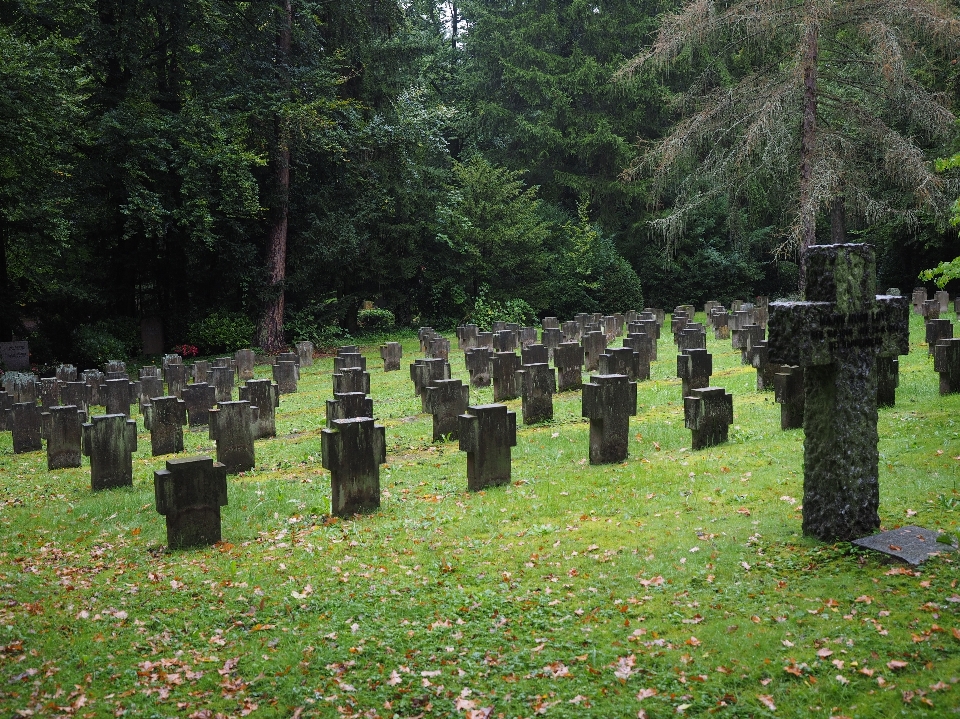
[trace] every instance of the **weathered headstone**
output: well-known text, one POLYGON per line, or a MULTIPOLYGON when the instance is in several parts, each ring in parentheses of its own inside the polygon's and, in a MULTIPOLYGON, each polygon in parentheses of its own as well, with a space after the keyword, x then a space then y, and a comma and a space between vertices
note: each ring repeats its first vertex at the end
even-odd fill
MULTIPOLYGON (((291 362, 295 364, 297 368, 297 377, 299 380, 299 355, 295 352, 283 352, 276 355, 272 364, 276 364, 280 362, 291 362)), ((345 348, 340 348, 337 353, 336 357, 341 358, 348 354, 359 354, 359 351, 352 353, 344 352, 345 348)), ((362 365, 365 370, 365 359, 362 359, 362 365)))
POLYGON ((450 365, 446 360, 440 359, 425 358, 416 360, 410 367, 410 375, 414 385, 415 393, 422 398, 427 387, 432 385, 439 381, 450 379, 451 375, 450 365))
POLYGON ((524 363, 516 373, 516 381, 522 401, 522 416, 524 424, 533 424, 553 420, 553 395, 556 391, 555 370, 545 363, 524 363))
POLYGON ((655 340, 651 337, 644 333, 630 333, 623 340, 623 347, 631 349, 637 356, 637 376, 633 378, 635 381, 648 380, 650 379, 651 362, 656 356, 655 348, 656 344, 655 340))
POLYGON ((188 418, 189 427, 205 426, 209 424, 209 412, 216 403, 216 388, 207 383, 194 383, 183 388, 182 397, 185 404, 188 418))
POLYGON ((543 330, 550 329, 560 329, 560 323, 557 317, 544 317, 541 321, 541 326, 543 330))
POLYGON ((928 346, 928 354, 933 355, 935 347, 939 341, 952 338, 954 333, 951 320, 944 318, 938 318, 925 321, 925 339, 928 346))
POLYGON ((396 371, 400 370, 402 354, 402 345, 398 342, 389 342, 380 346, 380 355, 384 363, 383 368, 384 372, 396 371))
POLYGON ((648 313, 652 315, 656 320, 659 326, 662 327, 664 324, 666 315, 665 310, 658 308, 644 308, 644 313, 648 313))
MULTIPOLYGON (((235 351, 234 361, 234 365, 236 369, 238 381, 241 383, 254 378, 255 374, 256 353, 251 349, 248 348, 235 351)), ((312 364, 312 346, 311 344, 310 355, 310 361, 312 364)))
POLYGON ((899 365, 897 357, 881 353, 877 358, 876 368, 877 378, 877 406, 886 407, 894 406, 896 401, 896 389, 899 385, 899 365))
MULTIPOLYGON (((295 348, 299 359, 299 363, 301 367, 313 366, 314 347, 313 343, 309 341, 300 341, 295 344, 295 348)), ((242 380, 251 379, 241 377, 242 380)))
POLYGON ((548 361, 553 361, 553 353, 563 340, 563 336, 562 331, 558 328, 545 328, 542 332, 542 344, 547 348, 548 356, 548 361))
POLYGON ((217 452, 217 461, 225 465, 227 474, 234 474, 251 469, 255 466, 255 450, 254 443, 259 411, 257 407, 253 406, 247 401, 230 401, 217 404, 218 408, 209 410, 209 437, 216 442, 217 452))
POLYGON ((82 443, 82 427, 86 416, 76 406, 54 406, 41 415, 41 434, 47 445, 47 461, 48 471, 65 468, 81 467, 82 443))
POLYGON ((921 306, 921 315, 928 320, 933 320, 939 318, 940 310, 940 305, 938 301, 933 299, 924 302, 921 306))
POLYGON ((40 403, 44 410, 49 408, 60 404, 60 384, 56 377, 40 379, 39 394, 40 403))
POLYGON ((764 328, 756 324, 749 324, 744 326, 738 331, 741 341, 741 363, 752 366, 753 348, 756 344, 765 340, 765 332, 764 328))
POLYGON ((166 366, 164 374, 167 385, 167 395, 172 396, 181 397, 183 389, 187 384, 188 378, 188 367, 180 363, 171 363, 166 366))
POLYGON ((56 368, 56 378, 62 383, 77 381, 77 370, 75 366, 62 364, 56 368))
POLYGON ((716 340, 730 339, 730 330, 729 323, 730 313, 724 309, 715 309, 711 316, 711 321, 714 331, 714 336, 716 340))
POLYGON ((939 310, 942 315, 949 311, 949 292, 941 290, 934 292, 934 298, 939 304, 939 310))
POLYGON ((694 348, 683 352, 677 356, 677 377, 682 380, 682 397, 690 396, 691 390, 708 387, 712 373, 712 356, 706 349, 694 348))
POLYGON ((685 427, 692 431, 692 449, 697 450, 727 442, 729 425, 733 423, 733 398, 721 387, 707 387, 698 389, 691 389, 690 394, 684 397, 684 407, 685 427))
POLYGON ((3 388, 12 399, 13 402, 35 402, 37 398, 37 378, 33 374, 8 371, 3 376, 3 388))
POLYGON ((583 384, 582 379, 584 360, 584 349, 578 342, 573 341, 561 343, 554 352, 554 365, 557 369, 558 391, 563 391, 581 388, 583 384))
POLYGON ((769 350, 767 341, 762 340, 751 345, 751 362, 757 373, 756 387, 758 391, 774 391, 775 374, 780 371, 781 365, 769 361, 769 350))
POLYGON ((341 394, 336 394, 334 400, 326 400, 326 426, 332 429, 334 420, 350 419, 361 417, 373 417, 373 400, 360 391, 341 394))
POLYGON ((448 360, 450 351, 450 340, 440 336, 436 336, 430 339, 427 351, 427 357, 437 359, 448 360))
POLYGON ((442 441, 447 437, 457 440, 459 431, 459 415, 465 412, 469 404, 469 386, 464 384, 458 379, 439 380, 432 385, 425 388, 423 399, 423 406, 426 412, 433 416, 433 442, 442 441))
MULTIPOLYGON (((366 358, 360 353, 348 353, 344 352, 337 355, 334 359, 334 370, 335 372, 348 368, 359 368, 366 371, 366 358)), ((437 338, 431 338, 431 342, 437 338)))
POLYGON ((122 373, 126 374, 126 367, 125 362, 118 360, 109 360, 103 364, 103 371, 106 376, 112 373, 122 373))
POLYGON ((518 334, 519 344, 521 348, 537 344, 537 330, 533 327, 521 327, 518 334))
POLYGON ((182 364, 182 357, 178 354, 165 354, 162 359, 162 366, 165 380, 166 378, 166 373, 169 366, 182 364))
POLYGON ((631 381, 637 382, 643 372, 640 353, 629 347, 609 348, 599 357, 598 366, 599 375, 607 375, 624 374, 631 381))
POLYGON ((577 342, 579 343, 582 337, 582 329, 580 324, 576 321, 566 321, 561 324, 562 342, 577 342))
POLYGON ((192 376, 194 383, 209 383, 211 366, 209 361, 197 361, 189 366, 189 371, 192 376))
POLYGON ((755 298, 754 313, 754 323, 760 326, 765 330, 767 326, 769 317, 769 297, 765 296, 758 296, 755 298))
POLYGON ((476 347, 485 347, 493 350, 494 344, 494 336, 492 332, 477 332, 476 347))
MULTIPOLYGON (((299 368, 294 362, 286 361, 280 361, 275 363, 272 367, 273 378, 279 388, 280 394, 290 394, 297 393, 298 389, 299 368)), ((355 367, 341 369, 341 374, 347 369, 359 369, 363 373, 363 369, 355 367)))
POLYGON ((503 404, 471 405, 459 419, 460 424, 459 437, 460 450, 467 453, 467 483, 469 491, 479 491, 492 486, 509 485, 511 478, 511 448, 517 445, 516 430, 516 414, 508 410, 503 404))
POLYGON ((914 313, 918 314, 922 314, 922 310, 923 304, 928 300, 928 290, 924 287, 915 287, 912 293, 911 303, 914 313))
POLYGON ((17 371, 30 369, 30 363, 29 359, 30 355, 28 342, 24 341, 13 341, 9 342, 0 342, 0 361, 8 371, 13 370, 17 371))
POLYGON ((626 375, 592 375, 590 382, 583 384, 582 405, 582 416, 590 420, 589 447, 590 464, 618 463, 625 460, 628 454, 629 418, 637 414, 637 386, 635 382, 630 382, 626 375))
POLYGON ((781 429, 786 430, 802 428, 805 408, 804 371, 801 366, 779 365, 779 370, 774 377, 775 401, 781 405, 781 429))
POLYGON ((87 385, 82 381, 72 381, 64 384, 61 388, 61 405, 72 405, 78 407, 80 411, 86 413, 88 408, 88 399, 87 385))
POLYGON ((156 456, 184 451, 183 426, 187 424, 187 415, 185 401, 173 396, 150 398, 149 425, 145 427, 151 432, 151 442, 152 456, 156 456))
POLYGON ((470 385, 476 387, 485 387, 490 385, 491 379, 493 352, 490 348, 484 347, 479 347, 465 350, 465 360, 466 368, 470 375, 470 385))
POLYGON ((458 337, 459 348, 463 351, 477 347, 477 337, 479 329, 475 324, 466 324, 459 328, 458 337))
POLYGON ((332 374, 333 395, 353 392, 362 392, 365 394, 370 394, 370 374, 359 368, 347 368, 332 374))
POLYGON ((494 395, 494 401, 499 402, 517 398, 519 394, 516 384, 516 371, 521 367, 521 359, 513 352, 498 352, 493 355, 492 366, 492 375, 494 395))
POLYGON ((900 355, 909 352, 908 307, 906 298, 875 295, 876 283, 874 248, 869 245, 812 245, 806 252, 807 302, 770 303, 770 361, 804 367, 805 378, 803 531, 826 541, 847 540, 868 534, 879 526, 877 403, 877 354, 900 355))
POLYGON ((106 409, 106 414, 111 415, 116 414, 131 415, 131 404, 138 399, 138 394, 135 394, 135 384, 126 379, 109 379, 104 382, 102 393, 103 403, 106 409))
POLYGON ((521 347, 521 362, 523 365, 534 364, 543 364, 549 362, 549 352, 546 346, 537 344, 530 345, 521 347))
POLYGON ((359 346, 355 345, 343 345, 345 346, 340 346, 337 350, 336 356, 340 356, 346 354, 360 354, 359 346))
POLYGON ((677 341, 678 348, 681 352, 690 349, 706 349, 706 336, 704 327, 697 323, 688 323, 684 329, 677 335, 678 343, 677 341))
POLYGON ((497 352, 514 352, 517 348, 517 335, 511 330, 505 329, 494 333, 494 350, 497 352))
POLYGON ((167 460, 165 469, 154 472, 155 504, 157 512, 165 517, 168 549, 182 549, 216 544, 221 541, 221 507, 228 505, 227 486, 227 468, 210 457, 200 456, 167 460))
POLYGON ((942 339, 936 346, 934 354, 934 370, 940 375, 939 390, 941 395, 960 393, 960 338, 942 339))
POLYGON ((603 332, 596 331, 585 334, 582 340, 585 368, 587 372, 597 371, 599 364, 599 356, 604 353, 607 347, 607 342, 606 337, 603 332))
POLYGON ((218 403, 233 401, 234 375, 233 367, 220 365, 211 367, 208 377, 208 384, 212 385, 215 389, 216 399, 218 403))
MULTIPOLYGON (((139 383, 140 387, 138 402, 141 414, 144 412, 143 408, 146 404, 150 404, 151 398, 164 396, 163 382, 161 378, 149 376, 141 379, 139 383)), ((191 384, 184 388, 183 393, 185 395, 191 384)))
POLYGON ((29 402, 14 402, 9 410, 10 414, 8 425, 12 430, 13 450, 14 454, 38 451, 42 449, 41 434, 41 409, 34 401, 29 402))
POLYGON ((321 434, 322 456, 322 465, 331 472, 331 515, 341 517, 349 517, 358 513, 374 511, 380 506, 379 466, 386 461, 385 429, 369 417, 333 420, 333 427, 323 429, 321 434))
POLYGON ((432 327, 421 327, 418 332, 418 337, 419 339, 421 352, 426 352, 429 346, 429 340, 436 335, 436 334, 432 327))
POLYGON ((132 486, 133 471, 132 462, 132 454, 137 448, 137 423, 121 414, 93 416, 90 422, 83 424, 83 455, 90 457, 91 479, 91 489, 95 491, 117 487, 132 486))

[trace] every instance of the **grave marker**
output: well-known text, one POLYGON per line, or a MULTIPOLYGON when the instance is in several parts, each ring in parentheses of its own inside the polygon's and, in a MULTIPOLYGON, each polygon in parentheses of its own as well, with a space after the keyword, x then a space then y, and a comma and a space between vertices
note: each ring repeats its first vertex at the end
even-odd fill
POLYGON ((705 348, 694 348, 683 352, 677 356, 677 377, 682 380, 682 397, 690 396, 692 389, 700 389, 708 387, 712 373, 712 356, 705 348))
POLYGON ((276 436, 275 411, 280 405, 280 394, 278 385, 267 379, 249 379, 239 390, 239 400, 248 402, 259 410, 254 429, 254 438, 259 439, 276 436))
POLYGON ((46 412, 41 415, 41 429, 42 437, 47 443, 47 461, 48 471, 65 468, 75 468, 81 466, 82 445, 82 426, 85 420, 85 416, 75 405, 52 407, 46 412))
POLYGON ((208 377, 208 384, 214 386, 217 403, 231 402, 233 398, 234 376, 234 371, 231 366, 215 365, 210 370, 208 377))
POLYGON ((582 398, 582 416, 590 420, 589 451, 590 464, 622 463, 628 456, 629 418, 637 414, 637 386, 635 382, 630 382, 626 375, 593 375, 590 382, 584 384, 582 398))
MULTIPOLYGON (((299 368, 293 361, 279 361, 272 366, 273 378, 279 389, 280 394, 290 394, 297 393, 298 389, 299 368)), ((347 370, 359 370, 369 377, 362 368, 357 367, 341 368, 340 374, 347 370)))
POLYGON ((941 395, 960 393, 960 338, 942 339, 935 348, 934 359, 934 370, 940 375, 939 390, 941 395))
POLYGON ((32 402, 13 402, 9 412, 8 425, 12 431, 13 453, 17 454, 38 451, 42 450, 41 433, 41 409, 36 403, 32 402))
POLYGON ((521 359, 513 352, 498 352, 493 355, 492 366, 492 375, 495 403, 517 398, 519 394, 516 384, 516 371, 520 369, 521 359))
POLYGON ((465 350, 465 360, 466 368, 470 375, 470 385, 476 387, 485 387, 490 385, 491 378, 493 351, 485 346, 465 350))
MULTIPOLYGON (((636 382, 643 372, 641 365, 641 354, 629 347, 620 348, 608 348, 605 353, 600 355, 598 365, 599 374, 606 375, 625 374, 630 381, 636 382)), ((647 369, 647 380, 649 377, 649 370, 647 369)))
POLYGON ((423 397, 423 407, 425 411, 433 416, 433 442, 442 441, 447 437, 457 440, 459 432, 459 415, 465 412, 469 404, 469 386, 464 384, 458 379, 447 379, 437 381, 430 386, 426 387, 423 397))
POLYGON ((522 416, 524 424, 534 424, 553 420, 553 395, 556 389, 555 372, 547 363, 542 363, 525 363, 516 373, 516 383, 519 389, 522 400, 522 416))
POLYGON ((480 491, 492 486, 509 485, 511 478, 511 448, 517 445, 516 430, 516 413, 507 410, 507 406, 500 404, 470 406, 460 417, 459 442, 460 450, 467 453, 467 483, 469 491, 480 491))
POLYGON ((536 364, 544 364, 549 362, 549 352, 546 346, 537 344, 521 347, 521 362, 523 365, 536 364))
POLYGON ((928 346, 928 354, 933 355, 935 346, 939 341, 953 337, 953 328, 952 323, 949 319, 943 318, 944 319, 937 318, 925 322, 925 339, 928 346))
POLYGON ((90 422, 83 424, 82 450, 84 455, 90 457, 91 487, 94 491, 132 485, 133 470, 132 465, 132 454, 137 448, 137 423, 121 414, 93 416, 90 422))
POLYGON ((0 360, 7 371, 30 370, 30 363, 29 359, 30 355, 28 342, 24 341, 13 341, 11 342, 0 342, 0 360))
MULTIPOLYGON (((238 381, 241 383, 254 378, 255 374, 256 354, 252 349, 247 348, 236 351, 234 358, 234 365, 236 369, 238 381)), ((310 350, 310 362, 312 365, 312 344, 310 350)))
POLYGON ((361 392, 349 392, 351 393, 336 394, 333 400, 326 400, 326 424, 327 428, 333 428, 333 421, 338 420, 365 417, 373 418, 373 400, 361 392))
POLYGON ((216 390, 212 385, 205 383, 195 383, 184 387, 182 395, 186 408, 189 427, 205 426, 209 425, 209 413, 216 403, 216 390))
POLYGON ((732 395, 727 394, 723 388, 715 387, 708 387, 697 389, 691 389, 689 396, 684 397, 684 407, 685 427, 692 431, 692 449, 697 450, 723 443, 728 440, 728 429, 733 420, 733 406, 732 395))
POLYGON ((335 372, 332 376, 333 395, 351 392, 361 392, 365 394, 370 394, 370 374, 359 368, 345 368, 339 372, 335 372))
POLYGON ((804 373, 803 368, 798 366, 780 365, 779 370, 774 376, 775 401, 781 405, 781 429, 786 430, 802 428, 805 408, 804 373))
POLYGON ((599 366, 599 356, 603 354, 607 347, 607 342, 606 337, 603 332, 597 331, 585 334, 582 341, 584 352, 584 361, 586 372, 596 371, 599 366))
POLYGON ((380 505, 379 466, 386 461, 385 428, 368 417, 333 420, 333 428, 326 428, 321 431, 322 465, 331 472, 331 512, 333 516, 348 517, 358 513, 375 511, 380 505))
POLYGON ((398 342, 389 342, 380 346, 380 355, 383 361, 383 372, 400 371, 402 354, 402 345, 398 342))
MULTIPOLYGON (((296 354, 297 352, 300 368, 305 367, 312 366, 315 348, 312 342, 308 341, 300 341, 295 344, 296 354)), ((241 377, 242 380, 250 379, 253 377, 241 377)))
POLYGON ((168 549, 184 549, 193 547, 213 545, 221 541, 221 507, 228 505, 226 467, 207 456, 168 459, 165 469, 154 472, 155 504, 157 512, 165 517, 168 549))
POLYGON ((584 362, 584 348, 577 342, 562 342, 554 352, 554 365, 557 370, 558 388, 560 392, 583 387, 582 374, 584 362))
POLYGON ((156 456, 180 452, 184 451, 183 426, 187 424, 186 406, 184 401, 174 396, 150 398, 149 424, 146 428, 150 431, 152 456, 156 456))
POLYGON ((217 404, 218 408, 209 410, 209 437, 216 442, 217 452, 217 461, 225 465, 227 474, 235 474, 252 469, 255 465, 255 451, 254 442, 259 410, 247 401, 230 401, 217 404))

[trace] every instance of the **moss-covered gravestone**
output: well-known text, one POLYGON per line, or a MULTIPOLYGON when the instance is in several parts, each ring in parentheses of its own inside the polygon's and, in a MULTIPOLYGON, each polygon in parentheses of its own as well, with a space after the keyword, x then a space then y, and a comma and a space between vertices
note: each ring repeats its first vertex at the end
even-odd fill
POLYGON ((204 382, 199 382, 184 387, 182 397, 185 402, 189 427, 205 426, 209 425, 209 413, 214 407, 216 403, 216 391, 213 386, 204 382))
POLYGON ((333 420, 333 427, 322 429, 321 436, 322 465, 331 472, 331 514, 340 517, 348 517, 354 514, 375 511, 380 505, 379 465, 386 461, 385 429, 369 417, 333 420))
POLYGON ((433 433, 432 442, 442 441, 446 438, 457 439, 459 431, 459 415, 466 411, 469 403, 469 385, 464 385, 460 379, 439 380, 431 386, 427 387, 423 396, 423 408, 433 416, 433 433))
POLYGON ((940 375, 939 390, 941 395, 960 393, 960 337, 941 340, 935 349, 934 358, 934 369, 940 375))
POLYGON ((335 394, 335 399, 326 401, 326 424, 328 428, 333 428, 333 421, 340 419, 348 419, 362 417, 373 417, 373 400, 364 393, 360 392, 348 392, 350 393, 335 394))
POLYGON ((9 425, 12 431, 13 449, 14 454, 38 451, 42 449, 41 434, 41 409, 34 401, 13 403, 10 412, 9 425))
POLYGON ((490 385, 491 378, 493 351, 487 347, 476 347, 465 350, 465 364, 470 376, 470 385, 476 387, 486 387, 490 385))
POLYGON ((217 408, 209 411, 209 435, 217 444, 217 461, 226 466, 228 474, 234 474, 251 469, 255 466, 255 453, 254 442, 259 409, 246 401, 220 403, 217 408))
POLYGON ((562 322, 561 325, 562 343, 573 342, 579 343, 582 337, 581 326, 576 320, 562 322))
POLYGON ((383 361, 383 372, 400 371, 402 354, 402 345, 397 342, 389 342, 380 346, 380 355, 383 361))
POLYGON ((590 420, 589 445, 589 462, 593 465, 622 462, 628 457, 629 417, 637 415, 637 386, 635 382, 630 382, 626 374, 594 375, 589 382, 583 385, 582 404, 582 416, 590 420))
POLYGON ((597 331, 591 331, 584 335, 581 343, 584 351, 584 360, 585 368, 587 372, 597 371, 599 367, 599 357, 607 349, 607 339, 603 332, 597 331))
POLYGON ((516 372, 521 366, 521 358, 512 351, 495 352, 493 356, 491 378, 492 376, 494 402, 500 402, 517 398, 519 394, 516 382, 516 372))
POLYGON ((691 389, 689 395, 683 398, 685 427, 692 431, 692 449, 697 450, 726 442, 728 438, 728 429, 733 420, 733 404, 732 395, 727 394, 723 388, 717 387, 704 387, 706 388, 691 389))
POLYGON ((583 384, 582 377, 584 362, 584 350, 581 344, 575 340, 570 342, 563 342, 554 350, 554 365, 557 370, 558 392, 581 388, 583 384))
POLYGON ((522 401, 522 418, 524 424, 534 424, 552 420, 554 415, 553 406, 553 396, 556 391, 555 371, 546 363, 524 364, 516 373, 516 382, 519 389, 522 401))
POLYGON ((805 404, 805 395, 803 383, 804 372, 801 366, 779 365, 779 370, 774 376, 775 401, 781 405, 781 429, 786 430, 802 428, 805 404))
POLYGON ((130 420, 123 414, 93 416, 91 421, 83 425, 83 454, 90 458, 91 476, 91 487, 94 491, 132 485, 132 454, 137 448, 137 426, 135 420, 130 420))
POLYGON ((154 478, 156 511, 165 517, 167 530, 167 545, 170 550, 211 545, 221 541, 221 507, 228 505, 226 467, 206 456, 167 460, 166 469, 155 471, 154 478))
POLYGON ((75 406, 55 406, 42 414, 42 436, 47 444, 47 460, 48 470, 80 467, 82 451, 82 426, 85 420, 85 414, 75 406))
POLYGON ((152 456, 156 456, 180 452, 184 451, 183 427, 187 424, 187 414, 185 401, 172 396, 153 397, 150 402, 150 408, 144 419, 149 418, 149 423, 145 420, 145 428, 151 432, 151 442, 152 456))
POLYGON ((278 361, 272 366, 273 378, 279 388, 280 394, 290 394, 297 393, 298 389, 299 369, 298 365, 292 361, 278 361))
POLYGON ((879 354, 900 355, 909 353, 909 305, 905 297, 877 296, 874 247, 865 244, 811 245, 805 256, 807 285, 805 302, 779 302, 770 304, 769 339, 770 361, 803 367, 805 392, 803 532, 825 541, 850 540, 873 532, 879 525, 877 376, 876 361, 879 354))
POLYGON ((74 365, 60 364, 56 369, 56 378, 62 383, 77 381, 77 369, 74 365))
POLYGON ((259 439, 276 436, 275 410, 280 406, 280 394, 278 385, 267 379, 249 379, 239 390, 240 400, 247 401, 252 405, 258 408, 258 417, 255 430, 255 438, 259 439))
POLYGON ((508 411, 506 405, 498 404, 469 406, 467 412, 459 417, 460 426, 459 441, 460 450, 467 453, 467 482, 469 491, 479 491, 491 486, 508 485, 511 480, 511 448, 517 445, 516 430, 516 413, 508 411))

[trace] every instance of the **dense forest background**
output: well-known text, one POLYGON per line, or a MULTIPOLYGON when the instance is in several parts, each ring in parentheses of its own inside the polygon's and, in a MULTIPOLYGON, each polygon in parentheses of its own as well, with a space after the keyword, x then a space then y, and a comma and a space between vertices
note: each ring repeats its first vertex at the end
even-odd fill
MULTIPOLYGON (((362 311, 366 302, 392 313, 397 324, 445 326, 501 310, 537 317, 724 300, 761 294, 784 298, 797 292, 798 268, 785 203, 793 191, 770 173, 753 173, 737 194, 705 191, 668 244, 656 227, 678 193, 635 172, 637 154, 666 136, 686 114, 682 93, 709 73, 714 92, 730 92, 745 77, 763 76, 770 49, 725 45, 679 52, 668 69, 617 75, 628 61, 646 53, 674 2, 650 0, 264 0, 0 0, 0 338, 28 338, 36 361, 97 361, 105 355, 137 355, 143 318, 161 318, 167 344, 252 342, 270 350, 300 338, 325 344, 387 316, 362 311)), ((870 215, 851 202, 819 208, 817 241, 836 238, 838 213, 845 238, 876 244, 881 287, 914 288, 919 272, 960 255, 960 243, 948 213, 905 205, 903 211, 870 215)), ((901 87, 924 86, 949 108, 958 100, 960 78, 954 46, 944 42, 902 58, 901 87)), ((925 134, 923 116, 906 119, 898 137, 910 137, 925 163, 957 155, 956 134, 925 134)), ((864 84, 856 62, 834 62, 837 98, 854 86, 865 99, 885 90, 864 84)), ((794 167, 802 117, 784 105, 784 125, 799 130, 764 164, 794 167)), ((898 198, 899 189, 870 173, 868 161, 857 178, 877 195, 898 198)), ((857 43, 842 24, 830 30, 837 48, 857 43)), ((694 163, 682 169, 686 176, 717 183, 694 163)), ((880 134, 859 138, 882 151, 880 134)))

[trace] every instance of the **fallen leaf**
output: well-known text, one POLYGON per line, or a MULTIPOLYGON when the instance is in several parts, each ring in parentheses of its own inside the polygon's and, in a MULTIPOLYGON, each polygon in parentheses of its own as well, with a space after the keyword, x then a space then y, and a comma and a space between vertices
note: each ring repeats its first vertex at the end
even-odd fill
POLYGON ((636 700, 640 701, 657 695, 657 690, 652 688, 645 688, 640 690, 636 696, 636 700))
POLYGON ((767 695, 761 694, 757 695, 757 699, 765 706, 772 711, 776 711, 776 706, 773 700, 772 695, 767 695))
POLYGON ((891 660, 886 664, 887 668, 893 671, 897 670, 902 669, 908 666, 907 662, 899 660, 891 660))

